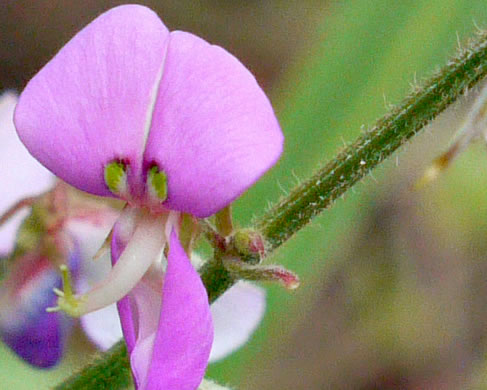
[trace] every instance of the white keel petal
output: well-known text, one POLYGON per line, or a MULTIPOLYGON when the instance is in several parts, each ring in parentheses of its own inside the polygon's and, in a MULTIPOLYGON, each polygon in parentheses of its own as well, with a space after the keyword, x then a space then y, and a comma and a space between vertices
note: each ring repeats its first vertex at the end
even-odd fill
POLYGON ((134 232, 125 249, 111 271, 107 278, 101 282, 92 290, 80 297, 81 302, 80 309, 80 315, 88 313, 105 307, 120 300, 132 290, 144 275, 151 265, 161 258, 166 240, 164 229, 166 222, 166 217, 163 215, 152 215, 147 212, 141 212, 138 216, 134 232))

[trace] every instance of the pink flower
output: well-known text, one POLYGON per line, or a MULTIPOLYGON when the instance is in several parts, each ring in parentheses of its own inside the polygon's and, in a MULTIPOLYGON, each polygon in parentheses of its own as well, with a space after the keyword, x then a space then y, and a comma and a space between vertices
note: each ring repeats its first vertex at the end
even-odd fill
MULTIPOLYGON (((54 304, 56 298, 51 289, 61 287, 61 278, 55 265, 35 249, 18 258, 2 260, 8 263, 8 273, 0 285, 0 337, 24 360, 38 367, 48 368, 59 362, 64 350, 64 342, 69 334, 73 322, 60 313, 47 313, 46 308, 54 304)), ((1 152, 0 177, 4 186, 0 207, 1 214, 23 199, 39 195, 52 189, 55 183, 53 175, 38 163, 27 151, 18 138, 13 125, 13 112, 18 98, 13 92, 7 92, 0 96, 0 138, 1 152)), ((245 343, 258 325, 265 311, 265 291, 241 280, 211 307, 212 316, 215 329, 215 337, 210 356, 210 362, 222 359, 245 343)), ((103 279, 109 272, 109 259, 91 260, 107 235, 111 216, 104 211, 104 223, 93 224, 83 218, 68 220, 60 226, 64 239, 76 244, 68 255, 70 268, 75 271, 77 289, 85 291, 103 279)), ((108 349, 123 336, 117 309, 114 304, 81 317, 81 323, 88 337, 102 350, 108 349)), ((29 213, 29 207, 24 207, 0 227, 0 245, 2 257, 11 256, 21 222, 29 213)), ((202 260, 193 253, 193 263, 196 267, 202 264, 202 260)), ((81 210, 83 216, 90 210, 81 210)))
POLYGON ((74 315, 81 315, 104 307, 117 301, 123 329, 137 386, 141 389, 195 389, 204 375, 213 339, 213 329, 206 291, 179 240, 183 212, 203 219, 224 208, 239 196, 276 162, 282 151, 283 137, 269 101, 248 70, 229 53, 191 34, 178 31, 170 33, 155 14, 144 6, 126 5, 109 10, 79 32, 29 83, 22 94, 15 113, 15 122, 19 136, 31 153, 52 172, 73 186, 96 195, 117 197, 129 203, 115 225, 111 244, 113 267, 108 278, 82 296, 60 298, 59 306, 74 315), (168 250, 167 265, 162 254, 167 246, 168 250))

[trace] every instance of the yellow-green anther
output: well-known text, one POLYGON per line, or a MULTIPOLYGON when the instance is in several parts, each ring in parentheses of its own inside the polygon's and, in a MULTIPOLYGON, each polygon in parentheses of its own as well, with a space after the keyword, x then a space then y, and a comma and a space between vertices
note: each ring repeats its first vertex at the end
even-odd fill
POLYGON ((104 178, 106 184, 112 193, 119 195, 123 192, 126 186, 126 168, 124 164, 120 162, 112 162, 105 166, 104 178))
POLYGON ((159 170, 157 166, 153 166, 150 170, 148 176, 148 182, 151 190, 157 197, 161 201, 165 201, 167 197, 167 177, 165 173, 159 170))

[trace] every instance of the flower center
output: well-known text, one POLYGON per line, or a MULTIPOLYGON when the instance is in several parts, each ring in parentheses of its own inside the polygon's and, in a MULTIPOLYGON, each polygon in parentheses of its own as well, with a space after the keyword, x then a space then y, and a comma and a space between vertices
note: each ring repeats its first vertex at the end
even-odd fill
MULTIPOLYGON (((129 200, 130 192, 128 189, 128 182, 127 175, 128 169, 127 164, 122 161, 113 161, 105 166, 104 173, 104 177, 105 183, 111 192, 117 196, 129 200)), ((149 170, 147 174, 146 185, 146 191, 148 203, 154 206, 164 202, 167 198, 168 193, 167 182, 167 176, 164 171, 160 170, 157 165, 153 165, 149 170)), ((137 191, 133 193, 138 193, 137 191)))

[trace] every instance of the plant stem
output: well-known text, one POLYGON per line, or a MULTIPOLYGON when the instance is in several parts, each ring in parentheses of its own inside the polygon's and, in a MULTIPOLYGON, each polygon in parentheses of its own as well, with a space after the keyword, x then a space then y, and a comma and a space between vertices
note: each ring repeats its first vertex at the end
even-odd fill
POLYGON ((54 390, 87 389, 107 390, 122 389, 128 388, 133 382, 125 343, 121 341, 114 346, 106 353, 95 358, 94 361, 80 371, 69 378, 64 382, 54 388, 54 390))
MULTIPOLYGON (((399 105, 395 107, 375 124, 375 126, 342 151, 337 157, 320 169, 309 179, 299 185, 267 212, 255 221, 255 226, 269 242, 272 250, 277 248, 308 223, 311 219, 330 206, 338 198, 406 142, 462 95, 467 90, 475 85, 487 75, 487 33, 483 32, 461 52, 422 86, 417 88, 399 105)), ((130 382, 130 371, 128 367, 127 353, 123 343, 119 343, 101 358, 56 388, 58 390, 73 390, 89 388, 104 389, 118 389, 130 382)), ((235 282, 219 259, 213 259, 202 268, 201 275, 207 289, 211 303, 235 282)))
POLYGON ((448 63, 421 87, 417 87, 401 104, 391 109, 389 113, 377 121, 375 126, 338 154, 338 156, 316 172, 313 176, 293 189, 288 196, 283 198, 255 222, 255 227, 260 230, 273 249, 278 247, 307 224, 310 220, 332 204, 358 181, 405 143, 461 96, 466 91, 487 76, 487 32, 483 32, 471 44, 448 63))

